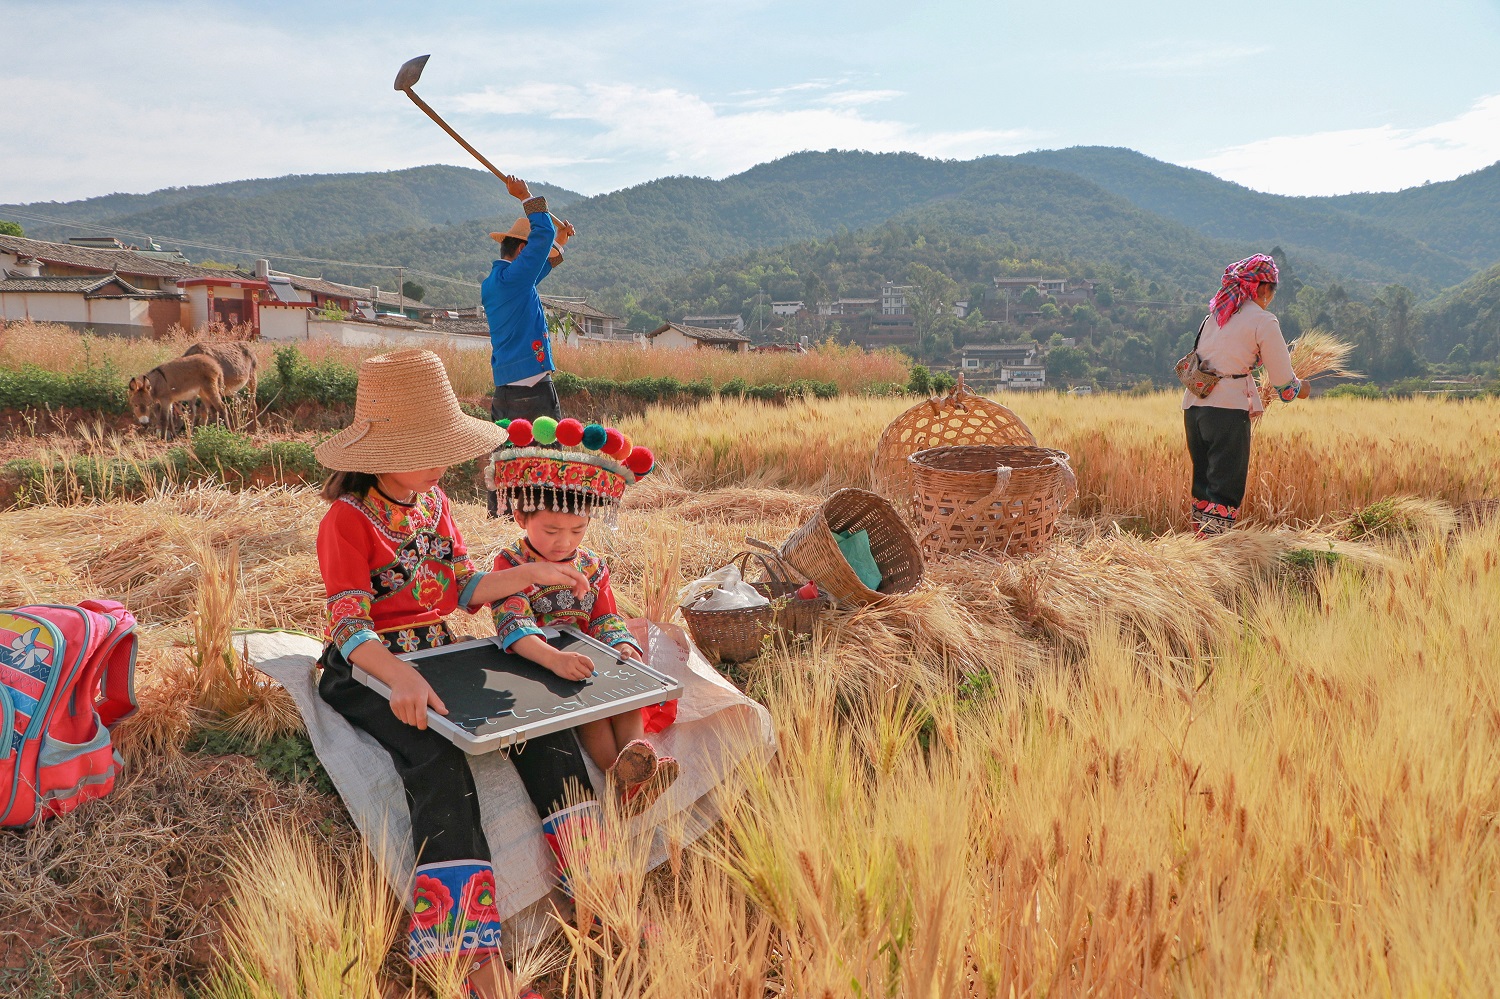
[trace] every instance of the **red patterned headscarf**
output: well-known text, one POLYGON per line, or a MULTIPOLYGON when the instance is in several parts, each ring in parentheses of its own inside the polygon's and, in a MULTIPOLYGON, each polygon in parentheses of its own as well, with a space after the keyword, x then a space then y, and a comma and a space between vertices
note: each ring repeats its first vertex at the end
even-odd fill
POLYGON ((1221 288, 1212 299, 1210 307, 1218 326, 1222 327, 1254 294, 1259 284, 1266 282, 1276 283, 1279 277, 1277 265, 1269 255, 1258 253, 1229 265, 1224 272, 1221 288))

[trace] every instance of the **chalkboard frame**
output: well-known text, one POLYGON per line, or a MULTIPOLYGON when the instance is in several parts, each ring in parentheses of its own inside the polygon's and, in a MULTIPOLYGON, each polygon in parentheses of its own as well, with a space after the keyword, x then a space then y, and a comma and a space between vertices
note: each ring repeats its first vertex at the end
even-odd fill
MULTIPOLYGON (((549 628, 542 628, 544 637, 550 642, 565 636, 598 662, 624 665, 659 685, 650 690, 533 721, 521 722, 479 735, 428 708, 427 715, 428 726, 470 755, 479 755, 523 744, 527 739, 575 727, 590 721, 606 718, 680 697, 684 689, 677 680, 640 662, 623 659, 611 648, 572 628, 549 628)), ((490 636, 397 656, 421 668, 435 664, 422 662, 483 647, 493 648, 502 656, 513 661, 519 657, 501 650, 498 637, 490 636)), ((387 685, 351 663, 352 677, 389 700, 390 691, 387 685)), ((496 664, 495 672, 508 672, 503 661, 496 664)), ((528 662, 526 668, 543 669, 528 662)), ((576 684, 581 691, 585 681, 576 684)))

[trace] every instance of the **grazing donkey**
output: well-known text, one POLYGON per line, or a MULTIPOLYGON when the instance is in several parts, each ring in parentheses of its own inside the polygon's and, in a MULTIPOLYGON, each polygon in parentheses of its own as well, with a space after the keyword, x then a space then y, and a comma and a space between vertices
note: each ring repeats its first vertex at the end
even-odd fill
POLYGON ((128 384, 129 400, 138 425, 154 425, 161 435, 168 438, 175 433, 173 405, 190 400, 201 400, 215 414, 228 415, 222 398, 224 379, 219 363, 210 356, 199 354, 169 360, 141 376, 132 378, 128 384))
POLYGON ((225 395, 232 395, 248 388, 250 422, 251 429, 258 427, 257 395, 257 382, 258 360, 248 344, 242 341, 214 342, 197 342, 185 352, 184 357, 203 355, 213 358, 218 363, 223 375, 223 391, 225 395))

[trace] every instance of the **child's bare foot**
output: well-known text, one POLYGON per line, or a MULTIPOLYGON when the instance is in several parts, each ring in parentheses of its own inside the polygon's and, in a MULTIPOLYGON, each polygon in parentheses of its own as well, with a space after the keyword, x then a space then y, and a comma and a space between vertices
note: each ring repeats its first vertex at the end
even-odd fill
POLYGON ((621 792, 633 786, 641 784, 651 779, 658 769, 658 760, 654 748, 646 741, 637 739, 630 742, 621 750, 614 764, 610 767, 609 774, 621 792))
POLYGON ((680 765, 674 757, 666 756, 656 760, 657 766, 652 776, 643 782, 624 788, 621 797, 624 815, 628 818, 637 816, 645 812, 673 784, 680 774, 680 765))

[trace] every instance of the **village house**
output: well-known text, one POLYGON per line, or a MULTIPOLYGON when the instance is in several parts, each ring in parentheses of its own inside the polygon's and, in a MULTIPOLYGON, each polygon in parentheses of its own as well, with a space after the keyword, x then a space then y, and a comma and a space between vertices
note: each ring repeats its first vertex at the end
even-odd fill
POLYGON ((866 313, 872 313, 878 310, 880 299, 876 298, 840 298, 833 302, 820 304, 818 311, 819 316, 842 317, 857 316, 866 313))
POLYGON ((540 296, 544 309, 551 318, 557 321, 562 330, 565 340, 581 344, 604 343, 616 343, 633 344, 637 342, 637 335, 628 329, 623 318, 590 306, 585 298, 567 298, 552 296, 540 296))
POLYGON ((109 237, 81 237, 67 243, 56 243, 0 234, 0 319, 53 322, 96 333, 129 336, 165 336, 175 325, 189 330, 213 323, 257 325, 259 300, 270 291, 267 283, 246 272, 196 266, 174 251, 140 250, 109 237))
POLYGON ((773 315, 786 317, 795 316, 806 313, 807 309, 804 301, 773 301, 771 306, 773 315))
POLYGON ((705 329, 728 330, 737 333, 743 332, 745 325, 743 318, 737 314, 718 315, 685 316, 682 321, 682 325, 705 329))
POLYGON ((992 380, 999 388, 1023 391, 1042 389, 1046 384, 1044 358, 1040 345, 1033 342, 1020 344, 972 345, 963 347, 959 369, 975 380, 992 380))
POLYGON ((912 290, 911 286, 900 286, 887 281, 882 287, 880 312, 882 316, 903 316, 908 315, 907 294, 912 290))
POLYGON ((750 345, 750 338, 737 331, 726 329, 717 329, 691 326, 684 323, 664 323, 655 330, 645 335, 648 345, 653 348, 674 349, 719 349, 739 353, 746 353, 750 345))

